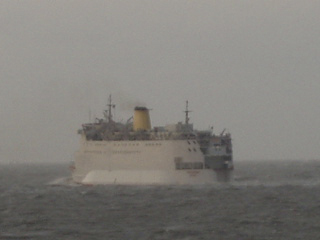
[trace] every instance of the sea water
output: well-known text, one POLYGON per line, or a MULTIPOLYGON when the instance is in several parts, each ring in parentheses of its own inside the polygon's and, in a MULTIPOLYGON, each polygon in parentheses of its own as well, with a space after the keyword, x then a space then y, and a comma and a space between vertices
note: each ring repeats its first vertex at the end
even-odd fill
POLYGON ((215 184, 208 186, 145 186, 141 187, 119 186, 83 186, 70 183, 68 179, 70 173, 66 164, 14 164, 0 165, 0 239, 64 239, 68 240, 91 239, 217 239, 251 240, 275 239, 320 239, 320 161, 235 161, 235 167, 233 181, 215 184))

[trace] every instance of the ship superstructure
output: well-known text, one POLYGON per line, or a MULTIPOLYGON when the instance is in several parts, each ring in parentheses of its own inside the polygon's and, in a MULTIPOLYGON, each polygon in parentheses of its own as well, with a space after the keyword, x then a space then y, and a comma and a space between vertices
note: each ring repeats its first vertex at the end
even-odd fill
POLYGON ((112 111, 114 107, 110 94, 108 108, 104 113, 104 119, 96 119, 95 123, 84 124, 78 133, 81 135, 80 148, 76 153, 72 175, 75 182, 87 184, 208 184, 213 182, 221 175, 228 178, 233 168, 231 135, 224 131, 218 135, 213 134, 212 130, 202 131, 195 130, 189 122, 189 114, 188 103, 186 101, 185 122, 152 128, 148 108, 139 106, 135 107, 133 116, 124 123, 113 121, 112 111))

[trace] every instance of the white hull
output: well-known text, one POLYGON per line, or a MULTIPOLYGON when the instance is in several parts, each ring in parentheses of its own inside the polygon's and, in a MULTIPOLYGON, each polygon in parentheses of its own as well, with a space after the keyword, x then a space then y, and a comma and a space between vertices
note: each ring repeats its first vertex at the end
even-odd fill
POLYGON ((165 185, 172 184, 182 185, 187 184, 209 184, 216 181, 216 176, 213 170, 204 168, 204 157, 197 142, 193 140, 165 140, 143 141, 88 141, 83 137, 81 141, 81 147, 76 154, 73 175, 74 182, 85 184, 114 184, 137 185, 161 184, 165 185))
POLYGON ((154 170, 146 171, 128 171, 122 170, 116 171, 94 170, 88 173, 81 183, 84 184, 110 184, 133 185, 189 185, 193 184, 197 185, 214 183, 215 179, 214 172, 211 170, 186 170, 178 172, 152 171, 154 170))

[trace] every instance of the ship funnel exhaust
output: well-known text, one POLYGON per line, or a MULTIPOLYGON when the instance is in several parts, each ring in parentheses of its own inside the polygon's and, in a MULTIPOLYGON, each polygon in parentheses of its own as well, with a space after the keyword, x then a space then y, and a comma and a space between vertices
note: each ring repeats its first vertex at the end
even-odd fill
POLYGON ((146 107, 135 107, 134 116, 133 127, 134 131, 139 131, 144 130, 146 131, 151 130, 151 124, 150 120, 149 111, 146 107))

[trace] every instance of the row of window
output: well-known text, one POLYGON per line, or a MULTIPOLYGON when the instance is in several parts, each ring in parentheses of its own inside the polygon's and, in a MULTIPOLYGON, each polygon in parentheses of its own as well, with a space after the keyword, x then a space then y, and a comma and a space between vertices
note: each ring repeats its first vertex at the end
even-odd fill
MULTIPOLYGON (((192 152, 192 150, 191 148, 188 148, 188 151, 191 152, 192 152)), ((197 152, 197 149, 195 148, 193 148, 193 151, 196 152, 197 152)))
MULTIPOLYGON (((149 143, 145 144, 145 146, 160 146, 163 144, 159 143, 149 143)), ((101 151, 92 150, 88 150, 84 152, 87 153, 96 153, 100 154, 103 152, 101 151)), ((197 149, 196 148, 190 149, 192 148, 188 148, 189 153, 190 152, 194 151, 192 152, 197 152, 197 149)), ((127 146, 125 145, 116 145, 116 144, 113 146, 127 146)), ((124 152, 122 151, 113 151, 116 152, 124 152)), ((127 145, 130 146, 134 146, 132 145, 127 145)), ((130 152, 132 152, 131 150, 130 152)))
POLYGON ((85 144, 88 146, 107 146, 107 144, 101 143, 90 143, 86 142, 85 144))
MULTIPOLYGON (((135 142, 131 143, 114 143, 113 146, 139 146, 139 143, 134 143, 135 142)), ((87 145, 102 146, 107 146, 107 144, 101 143, 87 143, 87 145)), ((155 146, 159 145, 158 146, 163 145, 160 143, 146 143, 145 146, 155 146)), ((190 146, 193 142, 193 144, 197 144, 197 142, 193 140, 194 141, 187 140, 189 141, 187 141, 190 146)))
POLYGON ((139 146, 139 143, 114 143, 113 147, 114 146, 139 146))
POLYGON ((116 154, 135 154, 140 153, 142 152, 137 150, 135 151, 123 150, 125 151, 114 151, 111 153, 116 154))
POLYGON ((163 144, 159 143, 146 143, 145 146, 160 146, 163 144))
POLYGON ((176 162, 175 164, 176 170, 191 169, 203 169, 203 163, 201 162, 176 162))

